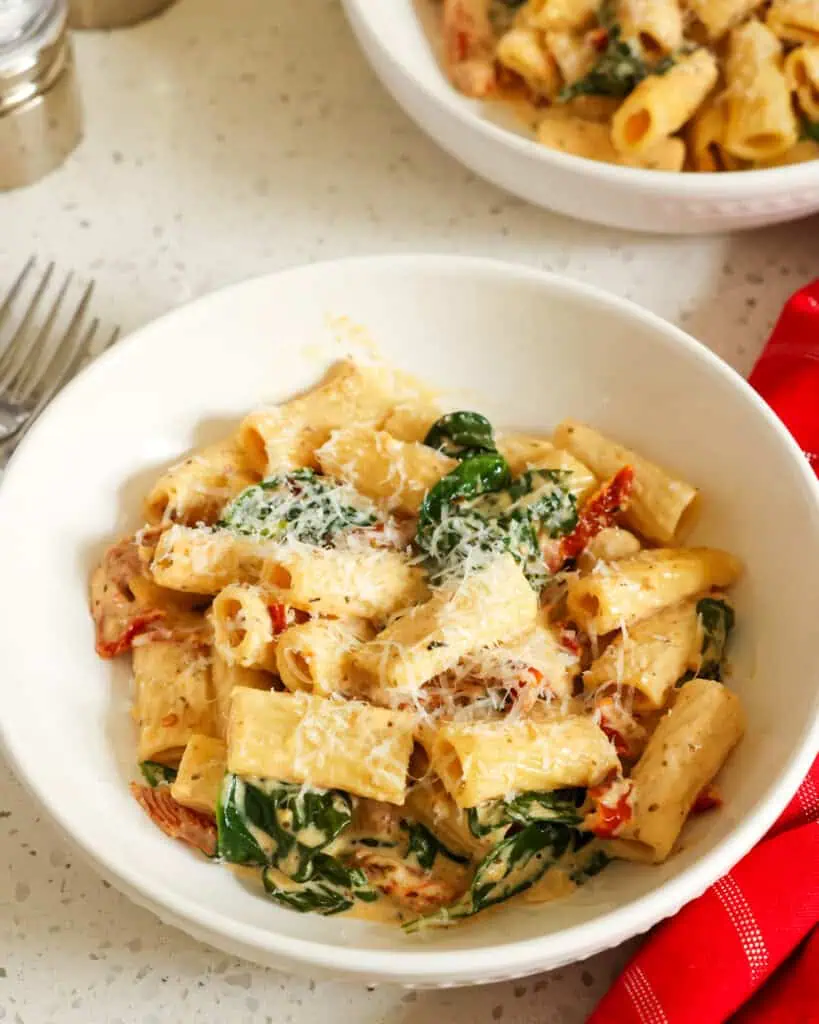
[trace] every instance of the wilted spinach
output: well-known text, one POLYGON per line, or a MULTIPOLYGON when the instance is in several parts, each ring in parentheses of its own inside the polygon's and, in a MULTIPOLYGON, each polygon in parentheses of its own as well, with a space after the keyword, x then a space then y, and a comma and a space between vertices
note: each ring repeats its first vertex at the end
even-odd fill
POLYGON ((462 461, 478 454, 496 451, 492 425, 488 419, 479 413, 468 411, 459 411, 444 415, 435 422, 429 430, 424 440, 424 444, 437 450, 450 457, 462 461))
POLYGON ((560 101, 565 102, 582 95, 608 96, 619 98, 625 97, 643 80, 650 75, 662 75, 675 64, 674 57, 668 56, 653 64, 647 63, 636 45, 622 37, 622 27, 616 20, 616 3, 604 2, 598 11, 598 23, 606 31, 605 47, 587 74, 564 88, 559 95, 560 101))
POLYGON ((547 823, 534 823, 502 840, 479 862, 469 889, 458 901, 426 917, 414 920, 403 926, 406 931, 413 932, 427 925, 442 924, 473 915, 491 906, 506 900, 530 887, 565 853, 572 843, 573 830, 564 825, 547 823))
POLYGON ((349 825, 352 815, 351 799, 345 794, 334 790, 306 790, 294 784, 264 780, 253 783, 228 773, 223 783, 217 810, 218 852, 227 862, 257 865, 272 865, 295 881, 306 881, 313 873, 316 855, 331 843, 349 825), (253 834, 257 829, 264 837, 253 834))
POLYGON ((140 770, 147 783, 154 788, 160 785, 173 783, 177 776, 177 769, 165 765, 158 762, 148 760, 140 763, 140 770))
POLYGON ((576 499, 566 485, 566 473, 556 470, 529 470, 513 481, 507 463, 500 453, 485 452, 468 458, 430 489, 421 506, 415 542, 424 555, 427 567, 435 581, 459 573, 466 564, 476 569, 495 556, 509 552, 521 566, 534 589, 540 590, 549 579, 539 544, 539 533, 554 537, 570 533, 577 521, 576 499))
POLYGON ((526 791, 508 800, 494 800, 486 802, 468 810, 467 819, 470 830, 475 837, 482 838, 514 823, 525 826, 537 822, 555 822, 576 828, 582 821, 581 809, 586 797, 585 789, 577 787, 548 791, 526 791))
POLYGON ((735 616, 733 608, 723 600, 709 597, 698 601, 696 607, 703 633, 700 665, 697 674, 700 678, 721 680, 726 648, 730 633, 734 626, 735 616))
POLYGON ((288 538, 316 546, 329 546, 341 531, 372 526, 378 519, 370 503, 350 488, 331 477, 322 476, 307 468, 272 477, 245 489, 227 506, 217 527, 258 539, 279 541, 288 538))
POLYGON ((266 894, 278 904, 302 913, 313 912, 327 916, 342 912, 352 907, 356 899, 368 902, 376 900, 378 895, 369 885, 365 874, 361 869, 345 865, 335 857, 320 853, 314 857, 311 877, 296 889, 284 888, 278 884, 270 867, 265 868, 261 875, 266 894))
POLYGON ((423 870, 428 871, 433 867, 436 858, 439 853, 456 862, 463 864, 468 863, 469 859, 452 851, 428 829, 420 823, 412 821, 402 821, 402 827, 408 832, 408 845, 405 859, 411 864, 415 864, 423 870))

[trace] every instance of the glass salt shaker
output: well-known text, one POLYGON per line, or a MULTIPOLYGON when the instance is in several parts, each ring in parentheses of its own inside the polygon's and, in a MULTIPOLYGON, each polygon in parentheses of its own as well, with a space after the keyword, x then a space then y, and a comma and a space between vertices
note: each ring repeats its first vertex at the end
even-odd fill
POLYGON ((0 190, 12 189, 33 183, 61 164, 76 146, 82 136, 82 119, 71 45, 67 30, 67 0, 0 0, 0 190))

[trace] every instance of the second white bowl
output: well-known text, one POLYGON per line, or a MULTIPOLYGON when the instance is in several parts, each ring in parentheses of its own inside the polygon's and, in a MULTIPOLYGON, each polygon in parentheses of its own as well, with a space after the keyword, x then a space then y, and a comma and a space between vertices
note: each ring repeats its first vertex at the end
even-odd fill
POLYGON ((480 176, 533 203, 573 217, 620 228, 661 233, 703 233, 751 228, 801 218, 819 211, 819 160, 777 169, 737 172, 681 174, 627 168, 589 160, 548 149, 525 135, 490 121, 486 104, 466 99, 450 85, 437 61, 413 0, 342 0, 347 16, 362 48, 383 84, 414 121, 448 152, 480 176))

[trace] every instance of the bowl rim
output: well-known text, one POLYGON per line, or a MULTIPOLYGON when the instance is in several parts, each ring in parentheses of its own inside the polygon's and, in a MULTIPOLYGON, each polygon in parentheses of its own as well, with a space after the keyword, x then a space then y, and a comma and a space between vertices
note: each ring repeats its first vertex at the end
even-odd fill
POLYGON ((672 173, 642 168, 626 167, 562 152, 538 144, 534 139, 518 134, 481 117, 471 108, 469 98, 461 96, 448 81, 446 92, 441 96, 417 75, 402 53, 397 54, 383 44, 371 21, 372 0, 342 0, 342 5, 355 32, 366 37, 367 44, 378 49, 394 66, 406 82, 422 93, 425 98, 489 144, 503 146, 526 158, 570 172, 585 174, 597 181, 623 186, 638 186, 653 192, 670 192, 695 198, 738 199, 759 198, 760 191, 778 193, 812 184, 811 164, 819 160, 779 167, 750 169, 741 171, 672 173))
MULTIPOLYGON (((779 778, 771 781, 750 812, 721 843, 675 877, 636 900, 587 921, 548 935, 460 950, 408 949, 396 952, 283 936, 270 928, 241 923, 179 895, 172 887, 143 883, 137 864, 108 861, 81 835, 75 833, 59 801, 26 774, 0 710, 0 749, 17 777, 99 873, 136 902, 199 938, 251 957, 257 952, 269 964, 276 955, 283 962, 327 970, 362 980, 375 978, 425 984, 456 984, 515 977, 589 956, 641 933, 677 911, 732 868, 773 824, 801 783, 819 749, 819 716, 807 721, 779 778)), ((657 344, 681 349, 741 390, 789 451, 807 490, 819 508, 819 482, 792 436, 766 403, 738 373, 702 343, 638 304, 586 283, 526 265, 482 257, 441 254, 405 253, 334 259, 261 274, 210 292, 143 325, 84 369, 50 404, 8 464, 6 480, 14 480, 26 473, 26 452, 71 397, 79 382, 101 373, 125 351, 140 345, 144 334, 183 319, 195 308, 201 315, 210 305, 241 298, 243 289, 262 286, 268 280, 387 269, 489 277, 525 282, 596 305, 603 313, 612 309, 654 330, 657 344)), ((12 488, 0 487, 0 509, 12 488)))

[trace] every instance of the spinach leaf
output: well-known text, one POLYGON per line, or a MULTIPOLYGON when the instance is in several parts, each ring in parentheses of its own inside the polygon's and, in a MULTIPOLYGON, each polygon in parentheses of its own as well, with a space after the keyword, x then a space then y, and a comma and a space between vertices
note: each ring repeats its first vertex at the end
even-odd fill
POLYGON ((513 503, 507 515, 520 517, 526 515, 551 538, 565 536, 575 528, 578 518, 576 497, 568 488, 567 483, 569 475, 566 471, 532 469, 525 472, 509 486, 509 494, 513 503))
POLYGON ((803 116, 801 123, 800 141, 808 140, 819 143, 819 121, 813 122, 803 116))
POLYGON ((586 794, 585 788, 573 787, 550 791, 526 791, 508 800, 490 800, 467 811, 468 826, 473 835, 480 838, 514 823, 525 826, 537 822, 556 822, 569 826, 579 826, 583 816, 581 810, 586 794))
POLYGON ((511 823, 511 819, 508 815, 505 800, 491 800, 467 810, 467 821, 471 834, 477 838, 483 838, 501 829, 506 830, 511 823))
POLYGON ((638 48, 631 42, 622 38, 622 28, 616 20, 616 4, 610 0, 604 0, 598 12, 598 21, 601 27, 606 30, 606 45, 600 56, 586 75, 563 89, 557 98, 563 103, 582 95, 610 96, 620 98, 625 97, 644 79, 650 75, 661 75, 670 69, 676 61, 669 55, 651 66, 644 60, 638 48))
MULTIPOLYGON (((591 850, 588 856, 580 859, 569 875, 570 880, 577 885, 581 885, 586 881, 600 872, 610 863, 612 858, 603 850, 598 847, 591 850)), ((579 835, 588 835, 586 832, 579 835)))
POLYGON ((506 900, 530 887, 557 861, 570 846, 573 833, 570 828, 556 823, 535 823, 502 840, 479 862, 469 889, 459 900, 429 916, 409 922, 403 926, 406 931, 413 932, 428 924, 445 924, 451 921, 471 916, 489 907, 506 900))
POLYGON ((577 501, 566 485, 567 473, 554 470, 530 470, 512 482, 505 459, 498 453, 484 453, 464 460, 459 466, 430 489, 421 506, 416 537, 416 545, 426 557, 427 568, 435 582, 456 573, 466 565, 477 569, 498 554, 511 553, 523 570, 533 588, 539 591, 549 579, 538 539, 540 531, 556 538, 572 531, 577 521, 577 501))
POLYGON ((310 469, 299 469, 292 472, 272 477, 242 491, 225 509, 217 527, 257 539, 280 541, 287 537, 310 545, 329 546, 341 531, 371 526, 378 520, 374 508, 369 501, 348 486, 330 477, 320 476, 310 469))
POLYGON ((153 788, 163 784, 170 784, 174 782, 177 776, 177 769, 169 767, 158 762, 148 760, 140 763, 140 770, 147 783, 153 788))
POLYGON ((550 821, 576 827, 582 820, 583 816, 579 811, 586 799, 586 790, 577 786, 551 791, 529 791, 521 793, 506 803, 506 813, 512 821, 525 825, 535 822, 550 821))
POLYGON ((696 608, 703 630, 700 666, 697 675, 701 678, 721 680, 723 663, 728 639, 735 622, 735 615, 732 607, 723 600, 709 597, 698 600, 696 608))
POLYGON ((488 556, 503 553, 507 548, 507 542, 503 532, 477 512, 472 510, 467 503, 485 494, 499 490, 508 484, 511 478, 506 460, 498 453, 484 453, 464 460, 450 473, 437 482, 427 493, 421 505, 416 533, 416 545, 425 557, 426 566, 435 582, 458 570, 467 562, 478 566, 488 556))
POLYGON ((429 430, 424 440, 424 444, 440 451, 444 454, 461 461, 482 453, 496 451, 492 425, 486 417, 472 411, 459 411, 444 415, 435 422, 429 430))
POLYGON ((509 468, 503 456, 496 452, 478 455, 467 459, 440 480, 427 493, 419 510, 418 537, 423 537, 438 524, 453 503, 476 498, 485 493, 499 490, 508 485, 511 479, 509 468))
POLYGON ((350 824, 352 813, 351 799, 341 791, 305 789, 294 784, 267 780, 257 780, 253 783, 233 775, 226 775, 217 810, 218 846, 220 856, 232 863, 272 865, 296 881, 305 881, 312 876, 316 854, 329 845, 350 824))
POLYGON ((408 843, 406 859, 410 863, 414 862, 420 868, 425 871, 430 871, 436 858, 439 853, 458 863, 464 864, 469 862, 469 858, 455 853, 448 848, 428 829, 420 823, 412 821, 403 821, 402 826, 408 833, 408 843))
POLYGON ((342 912, 352 907, 356 899, 368 902, 374 901, 378 895, 369 885, 365 874, 361 869, 347 866, 334 857, 322 853, 315 855, 312 876, 297 889, 285 889, 278 885, 269 866, 262 871, 262 880, 266 894, 279 905, 304 913, 315 912, 326 916, 342 912))
POLYGON ((357 837, 349 841, 355 845, 361 845, 370 848, 393 848, 398 844, 392 841, 379 839, 375 837, 364 836, 366 837, 357 837))

